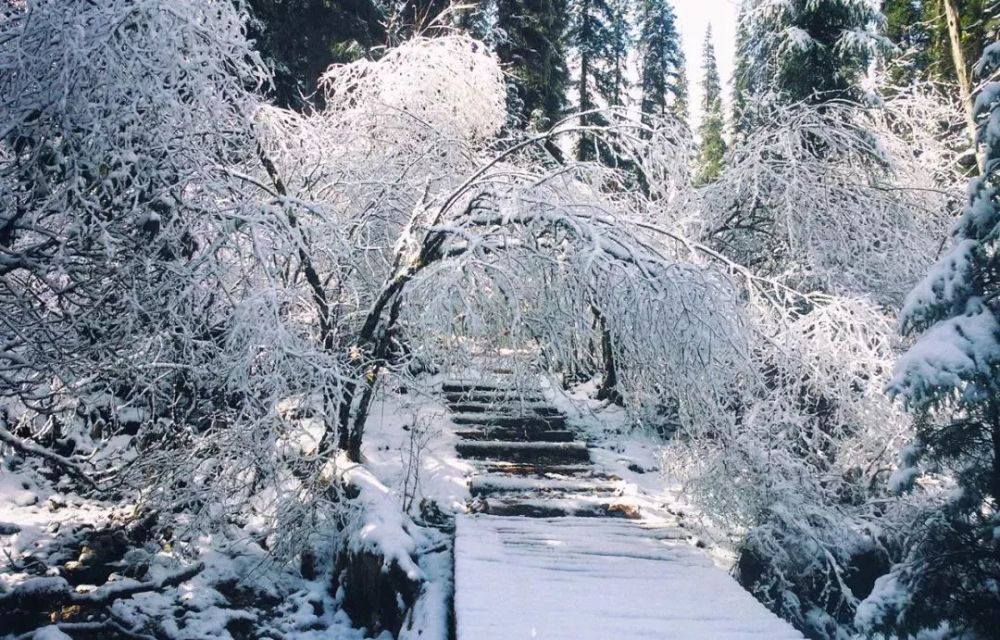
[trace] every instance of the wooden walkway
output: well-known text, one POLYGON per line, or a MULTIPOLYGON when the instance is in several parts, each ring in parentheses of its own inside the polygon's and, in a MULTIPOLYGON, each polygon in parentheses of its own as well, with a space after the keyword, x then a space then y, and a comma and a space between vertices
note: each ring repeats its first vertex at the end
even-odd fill
POLYGON ((443 385, 442 390, 460 428, 457 453, 473 462, 478 471, 470 480, 473 513, 457 517, 455 549, 455 611, 457 640, 749 640, 802 640, 803 636, 768 610, 687 541, 685 531, 675 526, 644 527, 638 506, 623 494, 624 482, 592 467, 587 445, 577 440, 564 415, 544 401, 541 392, 494 384, 456 382, 443 385))
POLYGON ((671 529, 647 530, 630 521, 598 518, 529 518, 470 515, 458 517, 455 552, 456 590, 455 603, 457 640, 802 640, 803 636, 769 611, 687 541, 671 539, 671 529))

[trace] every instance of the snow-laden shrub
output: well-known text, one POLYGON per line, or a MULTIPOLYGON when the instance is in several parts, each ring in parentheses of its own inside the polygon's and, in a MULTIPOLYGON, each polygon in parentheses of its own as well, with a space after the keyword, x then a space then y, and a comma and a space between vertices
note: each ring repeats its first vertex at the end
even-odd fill
POLYGON ((338 360, 318 346, 308 291, 295 276, 307 244, 273 192, 268 194, 259 133, 252 120, 260 101, 254 90, 268 76, 245 38, 241 3, 149 0, 40 1, 23 12, 5 12, 0 23, 0 88, 4 107, 0 111, 0 227, 0 356, 5 376, 0 392, 5 409, 0 428, 62 451, 62 466, 83 469, 97 487, 143 507, 179 514, 178 532, 223 526, 250 527, 263 539, 282 526, 287 535, 270 540, 289 550, 301 545, 328 509, 332 495, 309 469, 317 465, 302 454, 314 426, 279 412, 279 403, 329 394, 342 380, 338 360))
POLYGON ((939 248, 935 235, 946 223, 957 172, 954 136, 943 124, 958 118, 934 93, 900 90, 881 108, 838 103, 773 107, 780 115, 764 123, 736 145, 720 180, 699 190, 704 217, 694 232, 735 262, 749 266, 745 299, 749 306, 753 376, 728 405, 728 418, 713 438, 683 437, 666 450, 695 500, 715 522, 727 522, 740 552, 737 573, 770 607, 816 638, 837 638, 853 632, 854 611, 892 561, 899 558, 913 522, 935 498, 932 492, 895 500, 892 472, 898 452, 913 435, 913 421, 883 395, 899 345, 894 335, 893 310, 939 248))
POLYGON ((727 427, 710 440, 694 439, 678 443, 690 489, 709 515, 740 530, 738 577, 770 607, 815 637, 836 638, 840 628, 849 629, 856 605, 872 586, 867 572, 888 567, 887 536, 892 520, 877 504, 884 496, 895 453, 911 432, 909 420, 882 394, 894 349, 892 321, 872 303, 863 299, 817 296, 808 301, 809 311, 767 318, 759 326, 767 332, 754 351, 759 385, 733 400, 737 406, 727 427))
POLYGON ((497 133, 506 119, 504 79, 496 59, 482 43, 464 36, 455 35, 429 39, 416 38, 392 49, 376 61, 363 60, 333 67, 321 78, 330 112, 359 111, 368 116, 368 121, 358 121, 359 125, 379 128, 406 119, 413 119, 429 130, 464 139, 488 139, 497 133))
POLYGON ((783 107, 731 149, 722 177, 701 190, 702 219, 696 233, 739 263, 753 267, 756 273, 777 277, 801 289, 866 294, 885 304, 897 305, 934 256, 947 223, 959 174, 953 136, 940 124, 955 119, 949 103, 929 92, 901 92, 879 107, 864 107, 851 103, 800 104, 783 107))

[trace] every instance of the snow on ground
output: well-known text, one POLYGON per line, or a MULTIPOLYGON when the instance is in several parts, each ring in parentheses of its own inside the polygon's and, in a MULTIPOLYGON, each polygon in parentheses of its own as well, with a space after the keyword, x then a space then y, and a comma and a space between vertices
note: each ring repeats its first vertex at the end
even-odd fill
POLYGON ((546 397, 568 416, 569 423, 590 446, 590 456, 597 470, 622 478, 624 495, 631 497, 639 508, 644 521, 653 524, 672 524, 680 518, 679 525, 687 531, 687 541, 703 549, 718 567, 730 570, 736 557, 729 539, 722 529, 700 514, 696 508, 685 499, 681 481, 670 473, 664 457, 670 455, 662 437, 633 427, 623 407, 593 399, 597 386, 595 382, 578 385, 568 393, 548 385, 546 397))
POLYGON ((643 528, 631 522, 600 518, 562 518, 554 519, 506 518, 477 515, 458 517, 456 539, 456 623, 458 640, 532 640, 630 640, 670 638, 674 640, 750 640, 800 640, 804 637, 764 607, 702 553, 685 542, 672 539, 672 529, 643 528))
MULTIPOLYGON (((757 603, 722 571, 710 567, 704 551, 694 549, 708 539, 717 565, 731 562, 723 544, 715 545, 709 528, 695 528, 690 517, 678 521, 678 512, 691 512, 679 498, 680 486, 661 473, 663 444, 659 438, 629 429, 623 409, 589 400, 593 385, 578 387, 571 396, 542 380, 545 398, 564 412, 588 442, 595 469, 621 478, 612 483, 624 500, 639 507, 644 526, 671 532, 669 544, 649 535, 624 544, 620 528, 636 525, 604 520, 583 523, 569 517, 548 525, 565 535, 540 544, 572 548, 574 557, 615 557, 614 567, 562 574, 552 592, 530 586, 549 560, 533 551, 527 555, 542 563, 522 574, 509 575, 510 565, 496 564, 510 553, 502 531, 488 524, 493 518, 474 519, 464 516, 470 502, 469 478, 475 467, 456 455, 457 430, 439 392, 442 376, 434 376, 415 388, 383 390, 373 405, 367 428, 362 467, 338 461, 338 470, 362 491, 367 519, 357 523, 355 541, 395 553, 409 572, 424 579, 424 592, 400 637, 439 640, 447 638, 452 576, 452 550, 446 533, 450 516, 458 515, 459 528, 474 534, 473 565, 461 568, 460 575, 483 572, 472 584, 492 585, 485 594, 459 593, 467 608, 485 607, 506 598, 524 597, 537 608, 602 611, 610 624, 604 635, 566 637, 625 638, 612 628, 622 623, 621 613, 595 605, 594 578, 632 574, 643 586, 636 597, 660 613, 683 612, 697 593, 708 599, 708 589, 729 593, 740 608, 757 603), (674 581, 676 567, 690 567, 695 579, 706 583, 681 587, 674 581)), ((234 529, 226 535, 150 542, 140 549, 151 579, 199 562, 206 566, 199 575, 179 586, 122 599, 113 607, 117 617, 128 624, 159 618, 164 632, 179 638, 240 639, 241 623, 256 623, 254 629, 278 640, 359 639, 367 634, 352 628, 325 579, 333 553, 320 548, 320 577, 313 581, 302 579, 296 567, 275 565, 250 530, 234 529)), ((38 574, 25 566, 33 556, 47 568, 42 575, 58 575, 57 566, 71 559, 59 541, 72 531, 90 532, 120 521, 132 507, 109 505, 52 489, 28 464, 17 471, 0 470, 0 552, 9 560, 0 571, 0 594, 38 574)), ((537 546, 543 520, 513 518, 505 531, 529 538, 537 546)), ((534 637, 470 631, 466 619, 462 639, 534 637)), ((662 622, 658 613, 647 619, 640 616, 629 622, 640 630, 662 622)), ((54 627, 46 627, 41 637, 60 637, 54 627)), ((599 590, 605 595, 616 590, 612 581, 599 590)), ((112 575, 112 580, 128 585, 131 579, 112 575)), ((543 619, 536 630, 553 620, 543 619)), ((693 621, 685 629, 700 628, 693 621)))
MULTIPOLYGON (((275 564, 250 531, 234 530, 225 535, 149 539, 143 544, 129 537, 128 528, 119 526, 132 511, 132 505, 108 504, 67 492, 57 492, 30 462, 0 468, 0 600, 9 594, 26 594, 37 585, 79 598, 88 593, 99 595, 160 580, 199 565, 203 567, 197 575, 179 585, 135 594, 115 601, 110 611, 123 627, 139 629, 144 622, 155 621, 161 636, 191 640, 223 640, 248 637, 288 640, 360 640, 365 634, 354 629, 328 590, 326 575, 311 581, 302 579, 296 567, 275 564), (111 554, 110 545, 119 549, 107 558, 108 581, 99 587, 83 583, 73 587, 63 576, 80 583, 66 572, 86 563, 85 556, 111 554)), ((14 638, 24 631, 19 622, 7 617, 0 626, 0 638, 14 638)), ((68 637, 53 625, 41 627, 31 637, 36 639, 68 637)), ((93 566, 100 572, 104 562, 93 566)))
POLYGON ((365 467, 396 494, 401 504, 405 504, 411 514, 419 515, 421 501, 434 502, 443 510, 451 513, 464 511, 466 503, 470 499, 466 478, 473 470, 472 465, 456 456, 455 445, 458 439, 455 435, 456 426, 449 420, 448 412, 435 388, 439 378, 431 378, 421 387, 408 388, 406 394, 381 393, 373 404, 366 429, 366 442, 363 453, 365 467))

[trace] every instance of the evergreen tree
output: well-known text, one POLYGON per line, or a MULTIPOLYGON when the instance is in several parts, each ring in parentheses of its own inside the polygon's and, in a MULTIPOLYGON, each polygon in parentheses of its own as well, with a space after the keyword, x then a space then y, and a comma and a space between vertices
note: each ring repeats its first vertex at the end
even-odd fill
POLYGON ((274 99, 279 106, 301 109, 306 107, 315 91, 319 77, 331 64, 351 61, 362 55, 366 49, 384 42, 383 16, 373 0, 247 0, 252 16, 247 34, 273 72, 274 99))
POLYGON ((1000 3, 996 0, 897 0, 887 0, 884 9, 886 16, 887 34, 900 48, 907 47, 917 55, 917 69, 916 80, 939 80, 957 82, 960 73, 971 79, 973 64, 979 59, 987 45, 997 38, 997 29, 1000 24, 1000 3), (960 71, 956 66, 955 53, 952 48, 948 22, 949 10, 953 11, 957 19, 954 26, 965 66, 960 71))
POLYGON ((860 99, 859 82, 873 56, 886 42, 874 31, 882 16, 873 3, 866 0, 746 0, 741 9, 741 23, 738 37, 736 86, 737 92, 749 92, 741 99, 758 103, 752 107, 743 106, 737 127, 744 127, 760 113, 752 113, 767 106, 759 103, 774 100, 784 103, 804 101, 821 102, 837 99, 860 99))
POLYGON ((721 84, 712 38, 711 25, 706 32, 703 50, 703 60, 704 74, 702 86, 702 121, 698 129, 700 142, 698 182, 703 183, 716 179, 721 171, 726 149, 726 145, 723 135, 724 123, 721 84))
POLYGON ((454 22, 456 27, 473 37, 485 43, 490 50, 496 51, 499 32, 497 26, 497 0, 479 0, 472 2, 453 2, 452 7, 454 14, 454 22))
POLYGON ((883 0, 882 10, 885 20, 885 35, 892 41, 896 48, 896 58, 890 72, 890 81, 894 84, 907 84, 928 79, 928 71, 932 65, 931 30, 925 16, 927 4, 920 0, 883 0))
MULTIPOLYGON (((585 113, 597 109, 622 105, 625 94, 625 67, 628 48, 628 29, 623 2, 612 0, 575 0, 572 6, 573 13, 569 41, 579 56, 579 73, 576 81, 578 101, 577 110, 585 114, 580 118, 583 125, 601 125, 608 121, 601 113, 585 113)), ((610 150, 598 148, 592 135, 582 134, 576 153, 579 159, 586 160, 608 155, 610 150)), ((609 156, 602 158, 611 161, 609 156)))
POLYGON ((682 49, 678 56, 678 67, 676 79, 671 88, 674 95, 674 100, 671 106, 671 111, 677 118, 686 123, 689 121, 690 114, 689 103, 688 78, 686 72, 686 59, 682 49))
POLYGON ((403 0, 394 4, 387 3, 391 10, 385 10, 389 15, 386 25, 386 41, 391 46, 396 46, 415 36, 433 37, 446 34, 455 26, 461 26, 458 12, 451 10, 452 0, 403 0))
POLYGON ((732 81, 732 116, 733 138, 737 139, 742 137, 754 128, 754 101, 750 98, 761 93, 757 82, 759 77, 754 71, 758 67, 754 63, 754 57, 751 48, 753 41, 750 37, 750 21, 747 15, 748 9, 748 3, 744 2, 741 6, 738 17, 735 42, 734 61, 734 69, 732 81))
MULTIPOLYGON (((1000 610, 1000 594, 995 587, 1000 575, 1000 321, 1000 127, 1000 81, 985 86, 978 102, 979 139, 983 148, 985 173, 971 180, 967 205, 953 232, 953 246, 908 297, 900 325, 908 332, 924 330, 920 338, 900 360, 889 391, 902 397, 910 408, 925 413, 918 426, 918 442, 905 462, 912 468, 922 459, 954 473, 960 490, 952 492, 944 505, 926 517, 905 562, 894 569, 894 581, 908 592, 905 597, 894 596, 866 614, 873 626, 907 632, 936 627, 939 622, 949 621, 956 630, 965 628, 995 638, 996 612, 1000 610), (951 416, 942 425, 942 416, 951 416)), ((1000 71, 1000 42, 987 48, 977 70, 984 79, 1000 71)))
POLYGON ((626 104, 629 85, 627 78, 628 59, 633 42, 632 30, 630 20, 631 0, 612 0, 614 19, 612 25, 610 85, 607 98, 610 105, 622 106, 626 104))
POLYGON ((545 130, 564 115, 566 104, 566 90, 569 79, 565 53, 565 41, 567 26, 567 0, 539 0, 531 2, 522 2, 518 0, 496 0, 496 53, 509 72, 508 109, 513 126, 545 130))
POLYGON ((640 0, 638 12, 639 38, 639 59, 641 90, 641 108, 643 113, 661 115, 671 113, 686 120, 687 108, 687 86, 683 55, 673 9, 668 0, 640 0))

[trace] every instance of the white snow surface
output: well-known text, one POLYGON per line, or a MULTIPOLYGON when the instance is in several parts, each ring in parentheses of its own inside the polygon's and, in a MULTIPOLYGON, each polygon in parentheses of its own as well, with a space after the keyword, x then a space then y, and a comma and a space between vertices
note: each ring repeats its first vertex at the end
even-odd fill
POLYGON ((801 640, 803 636, 768 610, 698 550, 674 539, 677 533, 669 528, 645 528, 633 522, 591 518, 534 519, 459 515, 455 540, 456 620, 458 640, 614 640, 618 639, 725 640, 801 640))
POLYGON ((920 324, 933 319, 938 309, 950 310, 957 302, 968 296, 970 276, 974 252, 979 243, 974 240, 966 239, 959 242, 943 256, 938 261, 924 278, 908 295, 900 314, 901 324, 905 329, 908 325, 920 324))
POLYGON ((924 334, 900 359, 889 387, 892 392, 901 396, 909 403, 918 405, 924 402, 938 391, 959 388, 966 382, 989 374, 1000 362, 1000 324, 990 310, 978 300, 971 299, 967 313, 936 324, 924 334))

